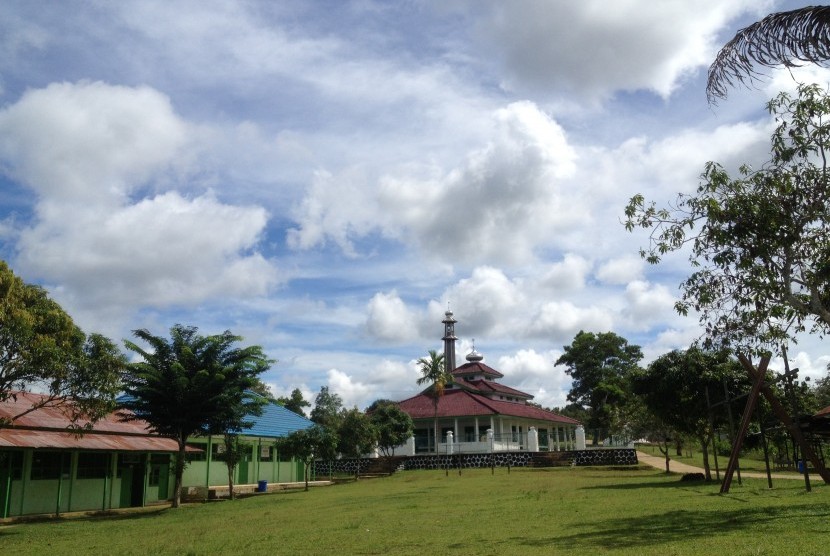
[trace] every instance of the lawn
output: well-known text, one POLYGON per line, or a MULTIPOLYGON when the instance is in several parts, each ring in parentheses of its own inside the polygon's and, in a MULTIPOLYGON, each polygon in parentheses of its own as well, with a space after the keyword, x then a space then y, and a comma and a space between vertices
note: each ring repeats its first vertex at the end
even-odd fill
MULTIPOLYGON (((749 452, 739 458, 739 462, 741 470, 762 473, 766 473, 766 466, 762 452, 760 450, 749 452)), ((703 457, 702 452, 698 449, 694 449, 690 454, 684 449, 684 455, 680 456, 675 455, 675 451, 672 447, 670 450, 670 456, 672 460, 699 467, 703 467, 703 457)), ((663 457, 655 445, 638 445, 638 449, 655 456, 663 457)), ((770 456, 770 468, 773 473, 781 473, 795 475, 799 475, 795 468, 788 470, 778 470, 775 465, 772 456, 770 456)), ((718 464, 722 474, 727 466, 729 459, 729 455, 718 455, 718 464)), ((710 467, 714 475, 715 472, 715 459, 710 451, 709 458, 710 467)))
POLYGON ((553 469, 465 470, 462 475, 440 471, 405 471, 390 477, 316 488, 310 491, 260 495, 249 498, 118 516, 0 525, 0 552, 5 556, 16 554, 395 554, 521 555, 532 554, 696 554, 806 555, 827 553, 830 530, 830 489, 822 484, 807 494, 800 483, 792 480, 768 491, 764 480, 746 480, 727 495, 718 495, 718 484, 681 483, 677 476, 650 469, 557 468, 553 469))

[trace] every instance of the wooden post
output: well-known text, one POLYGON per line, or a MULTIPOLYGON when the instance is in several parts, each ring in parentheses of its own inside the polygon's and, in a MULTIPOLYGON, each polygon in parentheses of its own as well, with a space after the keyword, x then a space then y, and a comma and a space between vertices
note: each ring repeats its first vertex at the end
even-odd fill
POLYGON ((728 493, 730 488, 733 475, 738 464, 738 459, 742 444, 757 403, 764 380, 766 371, 770 358, 769 356, 764 356, 760 363, 757 377, 751 363, 745 356, 739 354, 739 358, 742 364, 748 372, 753 380, 753 385, 749 395, 739 429, 733 440, 733 444, 729 462, 725 471, 723 484, 721 484, 720 493, 728 493))
POLYGON ((813 466, 819 475, 826 484, 830 484, 830 474, 813 449, 806 440, 800 429, 790 417, 786 410, 769 387, 762 382, 766 371, 766 367, 759 366, 757 370, 752 366, 750 361, 744 356, 739 354, 738 357, 745 369, 754 381, 756 378, 756 373, 760 373, 761 383, 761 392, 769 403, 776 417, 785 425, 796 442, 801 448, 802 453, 805 457, 813 466))

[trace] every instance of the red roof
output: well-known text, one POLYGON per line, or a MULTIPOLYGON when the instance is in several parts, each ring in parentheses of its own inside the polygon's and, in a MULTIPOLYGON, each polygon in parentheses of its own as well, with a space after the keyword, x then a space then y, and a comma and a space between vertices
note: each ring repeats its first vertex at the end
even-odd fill
POLYGON ((824 408, 819 411, 813 416, 818 417, 830 416, 830 406, 824 408))
MULTIPOLYGON (((0 447, 74 449, 95 450, 150 451, 170 452, 177 451, 178 445, 176 441, 150 432, 146 422, 139 420, 125 422, 121 420, 123 413, 112 413, 95 422, 91 430, 77 431, 68 429, 71 423, 69 408, 58 406, 39 408, 16 419, 12 425, 0 426, 0 447)), ((10 398, 0 404, 0 421, 7 420, 26 411, 35 404, 44 400, 44 395, 26 392, 15 392, 16 399, 10 398)), ((90 424, 88 420, 79 419, 75 424, 80 427, 90 424)))
POLYGON ((497 378, 501 378, 505 375, 480 361, 472 361, 474 362, 469 362, 462 365, 453 370, 451 374, 455 376, 475 374, 483 374, 483 375, 497 378))
POLYGON ((495 392, 523 398, 524 399, 531 399, 534 397, 529 394, 501 384, 496 382, 485 380, 462 380, 457 381, 456 383, 478 391, 495 392))
MULTIPOLYGON (((508 402, 490 399, 482 395, 460 389, 456 390, 452 389, 445 391, 444 395, 439 398, 437 417, 460 417, 469 416, 500 415, 567 424, 579 424, 579 421, 552 412, 544 409, 518 402, 508 402)), ((434 398, 428 394, 422 393, 413 397, 398 403, 399 407, 414 419, 422 419, 433 418, 435 414, 434 398)))

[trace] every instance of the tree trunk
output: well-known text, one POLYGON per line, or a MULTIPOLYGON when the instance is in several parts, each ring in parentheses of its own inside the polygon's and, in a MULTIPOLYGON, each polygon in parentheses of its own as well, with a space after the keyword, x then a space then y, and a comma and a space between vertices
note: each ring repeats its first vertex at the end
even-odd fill
POLYGON ((703 459, 703 463, 704 473, 706 481, 712 481, 710 468, 708 450, 709 440, 707 434, 703 433, 699 438, 701 446, 703 459))
POLYGON ((229 500, 235 500, 234 485, 234 472, 235 466, 228 462, 227 468, 228 472, 229 500))
POLYGON ((661 454, 663 454, 665 458, 665 473, 668 474, 670 473, 670 461, 668 439, 662 444, 658 444, 658 448, 661 454))
POLYGON ((675 440, 675 455, 678 457, 682 457, 683 441, 682 439, 679 435, 675 440))
POLYGON ((174 508, 180 507, 183 474, 185 461, 186 437, 182 438, 178 439, 178 452, 176 457, 174 487, 174 494, 171 506, 174 508))
POLYGON ((305 462, 305 470, 304 474, 305 482, 305 491, 309 491, 309 476, 310 462, 305 462))

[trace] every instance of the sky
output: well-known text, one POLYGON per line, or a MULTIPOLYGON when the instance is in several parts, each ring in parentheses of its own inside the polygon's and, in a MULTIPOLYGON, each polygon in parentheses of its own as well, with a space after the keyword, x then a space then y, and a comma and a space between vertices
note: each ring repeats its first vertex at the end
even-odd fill
MULTIPOLYGON (((683 253, 650 267, 637 254, 648 242, 647 231, 625 232, 623 207, 637 192, 662 204, 696 189, 706 161, 720 161, 728 170, 768 160, 771 123, 764 104, 781 90, 794 90, 797 80, 830 84, 830 72, 814 67, 769 72, 754 87, 734 89, 714 107, 705 100, 706 71, 719 49, 741 28, 772 12, 801 7, 807 3, 760 0, 607 0, 284 1, 7 1, 0 3, 0 256, 27 282, 44 286, 86 332, 101 332, 120 343, 142 327, 164 337, 176 323, 197 326, 204 335, 230 330, 277 361, 262 378, 278 397, 299 388, 309 401, 326 385, 350 407, 364 408, 377 398, 405 399, 419 392, 417 359, 442 346, 444 312, 455 313, 458 362, 474 347, 512 385, 547 407, 565 406, 571 378, 555 362, 579 331, 612 332, 643 348, 644 364, 669 350, 687 348, 701 333, 696 316, 680 317, 672 308, 691 266, 683 253)), ((814 380, 826 375, 830 352, 817 337, 805 337, 789 349, 790 364, 814 380)))

